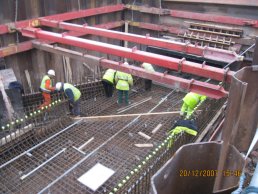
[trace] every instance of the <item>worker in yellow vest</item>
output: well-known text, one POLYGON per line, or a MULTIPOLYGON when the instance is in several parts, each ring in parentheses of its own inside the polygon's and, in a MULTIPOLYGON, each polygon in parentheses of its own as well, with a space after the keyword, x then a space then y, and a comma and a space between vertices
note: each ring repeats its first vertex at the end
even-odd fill
POLYGON ((123 102, 123 95, 125 98, 125 104, 128 105, 129 103, 129 92, 130 86, 133 86, 133 79, 131 75, 130 74, 118 71, 117 71, 115 76, 116 88, 118 91, 118 104, 122 104, 123 102))
MULTIPOLYGON (((143 68, 148 72, 155 72, 155 71, 152 65, 149 63, 144 62, 144 63, 141 64, 142 69, 143 68)), ((152 80, 146 79, 144 80, 145 84, 145 90, 147 91, 151 91, 152 84, 152 80)))
POLYGON ((116 70, 110 69, 108 69, 103 76, 102 81, 103 86, 105 91, 106 97, 112 97, 114 89, 114 85, 115 79, 116 70))
POLYGON ((196 123, 192 120, 178 120, 173 126, 171 130, 168 133, 168 134, 170 138, 168 142, 168 148, 170 148, 172 147, 174 142, 181 133, 185 133, 194 136, 196 136, 198 132, 198 129, 196 123))
POLYGON ((199 103, 204 101, 207 97, 196 93, 190 92, 183 98, 183 104, 181 108, 180 115, 183 116, 186 114, 187 117, 190 117, 194 111, 194 109, 199 103))
POLYGON ((67 83, 58 82, 57 84, 56 82, 56 90, 59 91, 63 91, 65 95, 68 99, 70 107, 71 113, 71 115, 76 116, 80 116, 80 100, 81 94, 80 90, 71 84, 67 83))
POLYGON ((43 103, 39 108, 44 108, 44 107, 49 105, 51 102, 51 97, 50 93, 54 91, 55 89, 55 87, 53 87, 53 80, 55 76, 55 71, 51 69, 49 71, 48 69, 47 75, 44 76, 41 82, 40 89, 41 92, 43 97, 44 102, 43 103))

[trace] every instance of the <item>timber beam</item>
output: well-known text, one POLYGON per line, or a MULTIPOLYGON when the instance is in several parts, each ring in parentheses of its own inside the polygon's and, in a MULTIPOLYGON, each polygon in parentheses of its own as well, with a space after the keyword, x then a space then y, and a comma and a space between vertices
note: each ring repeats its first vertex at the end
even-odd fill
POLYGON ((218 99, 223 97, 227 97, 228 93, 223 87, 207 83, 194 80, 189 80, 169 75, 162 73, 157 72, 153 73, 148 72, 143 69, 142 68, 130 65, 125 65, 118 62, 106 59, 101 58, 94 56, 71 50, 67 49, 46 44, 41 43, 37 41, 33 41, 33 46, 38 49, 57 54, 66 56, 77 60, 84 61, 93 61, 97 64, 105 68, 111 68, 120 71, 126 72, 136 76, 152 80, 161 83, 177 88, 179 88, 194 92, 208 96, 208 97, 218 99))
POLYGON ((238 56, 235 52, 214 48, 205 47, 197 46, 191 44, 181 43, 173 41, 167 40, 151 37, 148 35, 145 36, 128 33, 102 29, 94 27, 82 25, 56 21, 44 19, 40 19, 40 23, 45 26, 63 29, 66 30, 89 34, 121 40, 138 43, 140 44, 154 46, 168 49, 204 57, 205 58, 218 61, 222 61, 228 63, 239 60, 238 56))

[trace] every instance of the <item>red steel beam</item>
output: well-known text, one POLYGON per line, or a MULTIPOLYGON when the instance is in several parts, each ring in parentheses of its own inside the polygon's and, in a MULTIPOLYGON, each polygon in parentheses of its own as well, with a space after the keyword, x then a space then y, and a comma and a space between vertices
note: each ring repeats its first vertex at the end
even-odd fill
MULTIPOLYGON (((24 42, 13 45, 8 45, 10 46, 0 48, 0 57, 4 57, 8 56, 22 52, 30 50, 33 48, 32 43, 32 41, 24 41, 24 42)), ((124 25, 124 21, 114 21, 116 22, 112 22, 104 24, 99 24, 95 26, 99 28, 111 29, 115 28, 120 27, 123 25, 124 25)), ((83 36, 88 34, 84 32, 85 33, 70 31, 72 32, 67 32, 68 35, 74 36, 78 37, 79 36, 83 36)), ((55 42, 48 42, 50 44, 55 42)))
POLYGON ((39 19, 40 19, 44 18, 49 20, 66 21, 80 18, 109 13, 120 11, 124 10, 124 5, 122 4, 118 4, 116 5, 107 6, 101 7, 88 9, 77 11, 70 12, 59 14, 52 15, 43 17, 26 20, 10 23, 0 25, 0 34, 3 34, 8 33, 14 31, 11 29, 20 28, 31 27, 35 27, 40 26, 40 24, 39 19))
POLYGON ((18 53, 22 52, 27 51, 33 48, 32 45, 32 41, 26 41, 18 44, 10 45, 9 46, 0 48, 0 57, 4 57, 18 53))
POLYGON ((165 0, 163 1, 172 2, 178 2, 183 3, 181 2, 188 3, 197 3, 214 4, 231 5, 240 6, 238 5, 245 6, 258 6, 258 1, 254 0, 225 0, 227 1, 223 0, 215 0, 217 1, 211 0, 165 0))
POLYGON ((106 68, 110 68, 125 72, 140 77, 152 80, 161 83, 171 86, 174 88, 180 88, 197 93, 208 96, 208 97, 217 99, 228 96, 228 92, 224 90, 224 88, 220 86, 207 83, 194 80, 189 80, 178 77, 157 72, 152 73, 148 72, 141 68, 134 66, 119 64, 119 62, 117 62, 105 59, 100 60, 100 65, 106 68))
POLYGON ((180 88, 205 95, 211 98, 215 98, 216 99, 227 96, 228 92, 224 90, 224 88, 219 86, 207 83, 194 80, 188 80, 165 74, 156 72, 154 73, 149 72, 139 67, 129 65, 125 65, 118 62, 98 57, 67 49, 60 47, 42 43, 34 41, 33 46, 38 49, 53 53, 64 56, 67 56, 71 58, 85 62, 90 61, 96 65, 98 64, 106 68, 110 68, 121 71, 129 73, 136 76, 141 77, 162 83, 171 86, 175 88, 180 88))
POLYGON ((134 34, 115 31, 97 28, 88 26, 69 23, 43 19, 40 19, 40 23, 43 25, 67 30, 90 34, 116 39, 147 45, 155 46, 159 47, 173 50, 190 54, 201 56, 205 58, 219 61, 223 61, 229 63, 233 61, 238 60, 237 54, 235 52, 214 48, 195 46, 196 45, 182 43, 151 37, 149 35, 143 36, 134 34))
POLYGON ((129 9, 152 14, 167 15, 169 15, 173 17, 180 18, 205 21, 218 23, 235 25, 244 26, 251 26, 257 28, 258 28, 258 20, 243 18, 239 18, 228 16, 222 16, 210 14, 196 13, 195 12, 183 11, 165 9, 161 9, 153 7, 149 7, 132 5, 125 5, 125 7, 129 9))
POLYGON ((174 34, 177 34, 185 32, 187 30, 183 30, 178 27, 174 27, 165 25, 153 24, 151 23, 139 22, 130 21, 128 22, 130 26, 134 26, 140 28, 152 30, 154 31, 167 32, 174 34))
POLYGON ((100 42, 79 38, 67 35, 64 33, 60 34, 58 33, 50 32, 35 28, 27 28, 25 29, 21 29, 22 34, 28 37, 40 39, 42 40, 53 41, 64 44, 78 47, 103 53, 109 54, 126 58, 130 58, 138 61, 151 63, 160 66, 175 70, 193 74, 200 76, 205 77, 212 79, 221 81, 230 82, 232 77, 234 73, 233 71, 225 71, 225 70, 209 66, 174 58, 137 50, 137 48, 131 49, 100 42))

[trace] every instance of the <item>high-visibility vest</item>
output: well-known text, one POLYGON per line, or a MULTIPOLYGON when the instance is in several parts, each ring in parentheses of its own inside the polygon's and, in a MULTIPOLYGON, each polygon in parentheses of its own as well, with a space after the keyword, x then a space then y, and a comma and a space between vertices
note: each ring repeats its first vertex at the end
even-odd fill
POLYGON ((80 90, 75 87, 72 85, 68 83, 64 83, 64 87, 63 85, 64 89, 64 91, 67 89, 71 89, 73 93, 74 97, 74 101, 76 101, 80 98, 81 94, 80 90))
POLYGON ((103 78, 101 79, 106 80, 113 84, 114 82, 114 78, 116 70, 110 69, 108 69, 103 76, 103 78))
POLYGON ((155 72, 155 71, 152 65, 148 63, 143 63, 142 65, 144 69, 148 71, 149 72, 155 72))
POLYGON ((193 109, 194 108, 195 108, 200 101, 202 96, 198 94, 191 92, 187 94, 183 99, 183 100, 187 105, 193 109))
POLYGON ((133 84, 133 79, 131 75, 123 72, 117 71, 116 73, 115 80, 117 84, 116 85, 116 89, 121 90, 127 91, 129 90, 129 86, 132 86, 133 84))
POLYGON ((50 86, 52 86, 52 81, 48 75, 45 75, 42 80, 41 82, 40 89, 45 92, 49 93, 52 91, 47 89, 46 90, 46 85, 45 84, 47 80, 50 80, 50 86))
POLYGON ((172 134, 176 135, 182 133, 180 132, 185 132, 190 135, 196 136, 197 135, 197 131, 194 130, 186 127, 180 126, 175 127, 177 128, 172 129, 171 135, 172 134))

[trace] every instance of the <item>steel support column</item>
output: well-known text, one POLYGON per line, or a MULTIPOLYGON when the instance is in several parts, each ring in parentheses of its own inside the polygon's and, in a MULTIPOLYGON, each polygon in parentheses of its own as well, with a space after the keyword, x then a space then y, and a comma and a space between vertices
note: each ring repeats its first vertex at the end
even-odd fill
POLYGON ((131 49, 100 42, 84 39, 66 35, 65 33, 61 34, 52 32, 45 31, 40 29, 32 28, 27 28, 25 29, 21 29, 22 34, 27 37, 36 38, 49 41, 53 41, 68 45, 70 45, 82 48, 99 52, 136 60, 136 61, 147 62, 153 64, 182 72, 189 73, 208 78, 221 81, 230 82, 231 78, 234 73, 233 71, 228 71, 221 69, 205 65, 169 57, 138 50, 135 48, 131 49))
POLYGON ((40 19, 41 26, 42 25, 73 31, 84 33, 116 39, 147 45, 155 46, 159 47, 164 48, 195 55, 202 56, 205 58, 213 60, 222 61, 229 63, 233 61, 238 60, 237 54, 232 51, 228 51, 220 49, 206 47, 194 46, 196 45, 182 43, 151 37, 147 35, 145 36, 128 33, 121 32, 103 29, 75 24, 50 20, 44 19, 40 19))
POLYGON ((42 44, 35 41, 33 44, 34 47, 38 49, 57 54, 64 56, 67 56, 74 59, 82 61, 90 61, 95 64, 98 64, 105 68, 110 68, 129 73, 136 76, 140 77, 145 78, 177 88, 181 88, 190 91, 202 94, 208 96, 208 97, 217 99, 222 97, 226 97, 229 93, 223 89, 225 88, 219 86, 207 83, 194 80, 189 80, 157 72, 153 73, 147 72, 143 69, 139 67, 133 66, 123 65, 118 62, 89 55, 63 48, 54 46, 47 44, 42 44))

